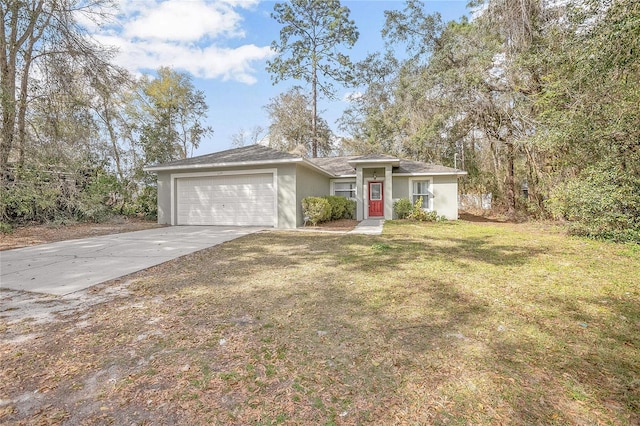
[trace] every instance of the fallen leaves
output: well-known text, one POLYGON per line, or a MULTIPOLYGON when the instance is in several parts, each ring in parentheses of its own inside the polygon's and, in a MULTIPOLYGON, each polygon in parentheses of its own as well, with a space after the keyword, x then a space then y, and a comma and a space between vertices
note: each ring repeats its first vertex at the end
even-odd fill
MULTIPOLYGON (((7 403, 0 407, 0 422, 53 423, 230 424, 434 424, 594 423, 631 424, 639 418, 633 404, 640 387, 629 385, 628 375, 636 368, 639 289, 624 280, 640 273, 640 266, 603 245, 594 244, 594 253, 575 250, 576 240, 523 227, 460 224, 404 225, 391 222, 382 237, 282 232, 262 233, 177 259, 131 277, 126 296, 106 298, 100 304, 84 307, 49 323, 31 324, 23 328, 42 337, 0 346, 0 394, 7 403), (597 271, 600 287, 590 281, 592 255, 610 267, 597 271), (556 265, 561 261, 576 266, 571 274, 556 265), (576 281, 588 283, 583 287, 571 285, 576 281), (46 417, 43 406, 54 415, 46 417)), ((108 290, 107 284, 94 290, 96 298, 108 290)))

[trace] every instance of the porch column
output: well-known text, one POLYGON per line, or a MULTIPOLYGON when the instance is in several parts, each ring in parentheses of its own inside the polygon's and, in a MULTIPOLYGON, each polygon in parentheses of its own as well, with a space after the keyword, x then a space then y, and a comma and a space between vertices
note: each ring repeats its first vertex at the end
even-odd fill
POLYGON ((388 164, 389 165, 385 165, 384 195, 384 218, 389 220, 393 218, 393 197, 392 188, 393 184, 392 177, 392 166, 388 164))
POLYGON ((366 192, 363 185, 363 170, 361 165, 356 165, 356 200, 357 204, 356 209, 356 219, 361 222, 364 218, 364 195, 366 192))

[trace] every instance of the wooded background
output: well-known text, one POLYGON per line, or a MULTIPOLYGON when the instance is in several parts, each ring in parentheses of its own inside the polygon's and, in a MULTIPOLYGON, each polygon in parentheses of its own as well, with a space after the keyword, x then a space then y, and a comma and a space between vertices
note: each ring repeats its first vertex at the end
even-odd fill
MULTIPOLYGON (((272 120, 266 139, 260 127, 234 136, 234 145, 259 142, 305 155, 382 153, 461 168, 469 173, 461 182, 462 193, 493 194, 493 204, 507 215, 567 219, 574 234, 640 242, 640 2, 633 0, 479 0, 471 2, 472 18, 445 23, 438 14, 427 14, 423 2, 409 0, 398 10, 387 11, 383 35, 387 48, 356 64, 349 61, 348 50, 360 36, 347 8, 335 0, 330 17, 316 0, 296 0, 275 5, 273 16, 282 26, 281 36, 272 46, 277 55, 267 66, 276 81, 301 79, 310 88, 295 86, 264 106, 272 120), (335 82, 354 88, 350 106, 339 121, 340 137, 334 134, 316 106, 318 96, 332 97, 335 82), (305 21, 313 31, 297 33, 290 26, 305 21)), ((145 165, 188 157, 213 130, 203 124, 208 108, 204 94, 193 86, 190 75, 166 67, 158 70, 156 76, 137 78, 112 63, 113 51, 94 42, 78 22, 79 14, 96 22, 108 21, 116 5, 109 0, 11 0, 0 3, 5 30, 0 35, 0 222, 15 224, 33 221, 100 220, 114 213, 155 215, 155 179, 142 171, 145 165)))

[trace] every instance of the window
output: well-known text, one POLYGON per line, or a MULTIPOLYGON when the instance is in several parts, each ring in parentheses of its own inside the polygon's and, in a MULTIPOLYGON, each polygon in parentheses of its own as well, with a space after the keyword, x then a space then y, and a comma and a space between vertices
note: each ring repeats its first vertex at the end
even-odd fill
POLYGON ((356 185, 355 180, 351 182, 334 182, 334 195, 343 197, 351 199, 356 199, 356 185))
POLYGON ((377 201, 382 200, 382 183, 375 182, 370 184, 370 198, 368 198, 372 201, 377 201))
POLYGON ((430 198, 431 194, 429 189, 430 189, 430 180, 414 180, 412 183, 412 203, 415 204, 421 196, 423 200, 422 209, 428 209, 430 205, 430 198))

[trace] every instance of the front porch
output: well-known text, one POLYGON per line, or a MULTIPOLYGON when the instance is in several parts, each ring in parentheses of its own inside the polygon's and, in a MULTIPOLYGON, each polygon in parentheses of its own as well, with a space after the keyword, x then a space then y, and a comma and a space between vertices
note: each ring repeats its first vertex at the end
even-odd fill
POLYGON ((389 157, 374 156, 368 157, 364 156, 350 161, 348 163, 356 169, 356 220, 361 221, 371 218, 380 219, 393 219, 393 178, 392 173, 393 167, 398 167, 400 163, 400 159, 389 157))

